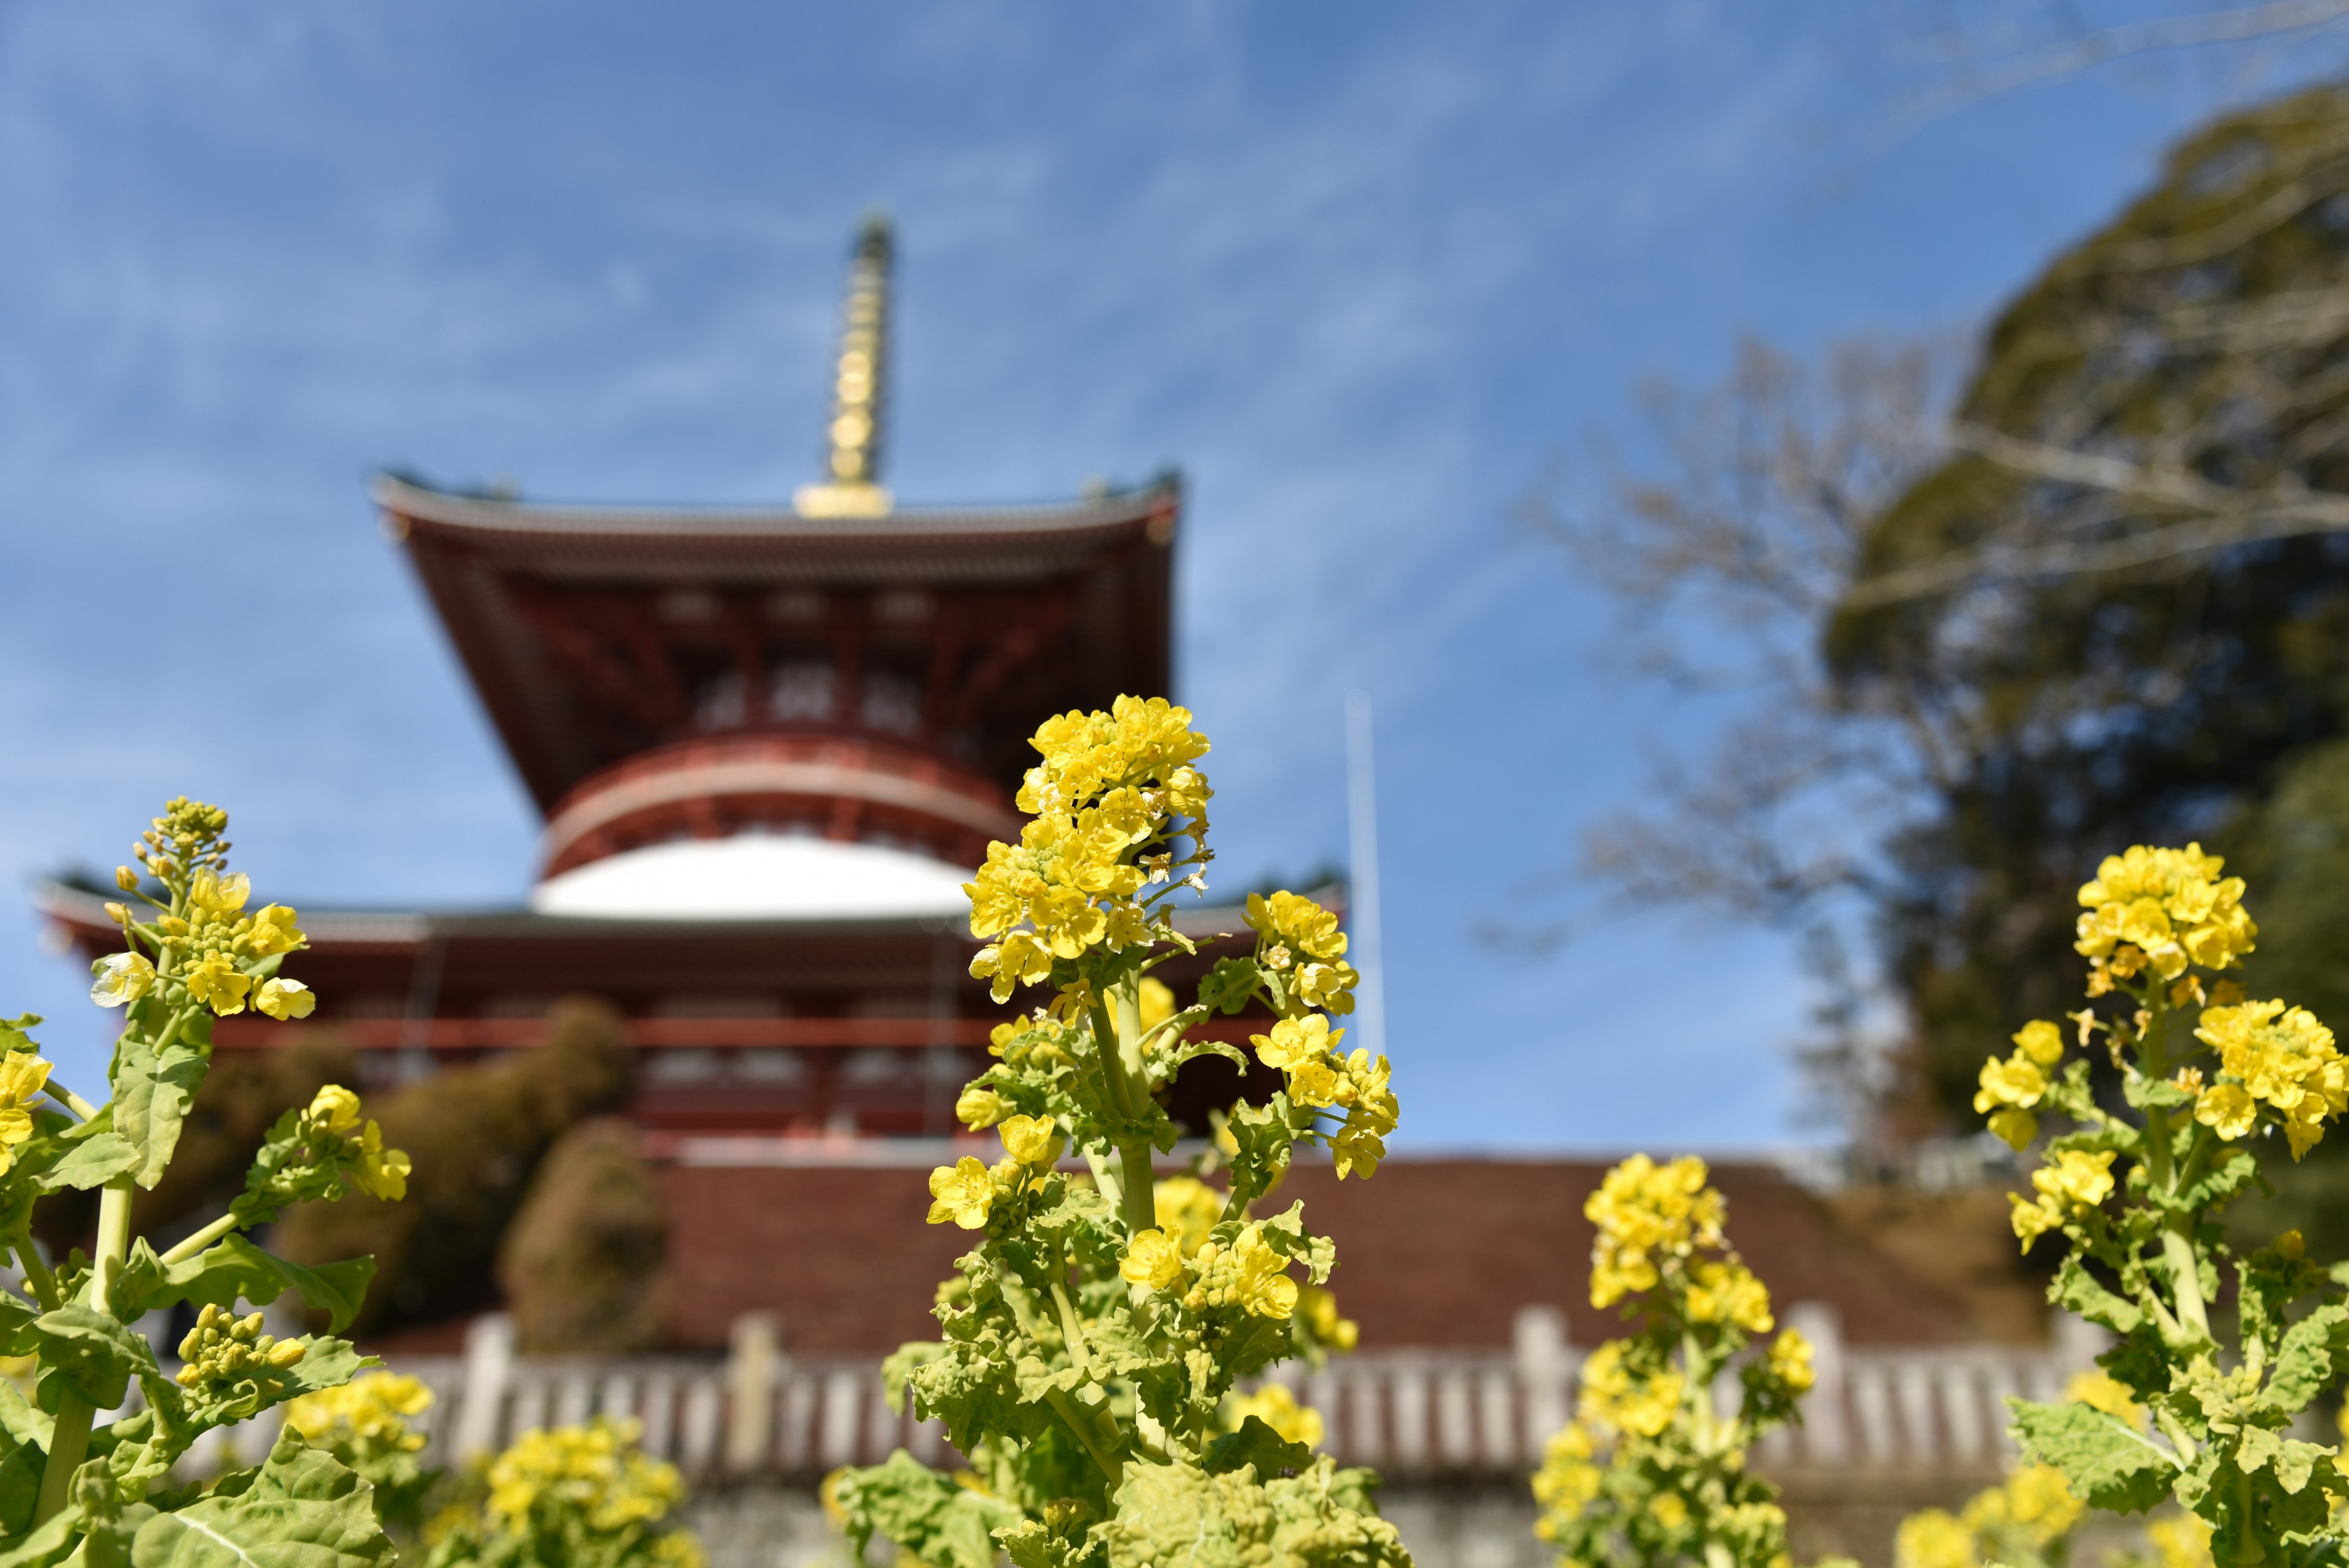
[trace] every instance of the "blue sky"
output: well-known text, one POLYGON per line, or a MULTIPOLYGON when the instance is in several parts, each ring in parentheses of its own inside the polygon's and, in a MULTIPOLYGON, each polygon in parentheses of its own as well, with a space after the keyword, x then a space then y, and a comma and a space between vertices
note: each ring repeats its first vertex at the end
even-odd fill
MULTIPOLYGON (((1237 882, 1343 856, 1342 693, 1360 685, 1379 706, 1391 1028, 1408 1142, 1421 1147, 1754 1147, 1790 1137, 1805 988, 1777 939, 1666 919, 1620 920, 1538 961, 1480 945, 1480 921, 1541 919, 1518 889, 1571 857, 1578 826, 1637 790, 1643 748, 1690 727, 1602 659, 1607 614, 1509 514, 1549 462, 1625 416, 1639 378, 1717 375, 1741 330, 1806 348, 1842 332, 1973 321, 2148 178, 2163 142, 2210 107, 2210 88, 2120 75, 1996 99, 1861 159, 1892 105, 1883 61, 1915 39, 1878 4, 1082 4, 925 0, 859 6, 16 2, 0 19, 0 879, 117 860, 161 797, 184 790, 231 806, 244 864, 267 894, 321 904, 509 903, 528 885, 535 820, 401 559, 379 535, 360 484, 378 464, 574 500, 773 501, 813 475, 845 244, 867 206, 896 215, 902 256, 891 482, 909 502, 1047 498, 1180 464, 1193 500, 1181 556, 1180 692, 1214 738, 1222 864, 1237 882)), ((102 1032, 70 964, 42 952, 28 908, 0 902, 0 1009, 47 1012, 51 1047, 89 1077, 102 1032)))

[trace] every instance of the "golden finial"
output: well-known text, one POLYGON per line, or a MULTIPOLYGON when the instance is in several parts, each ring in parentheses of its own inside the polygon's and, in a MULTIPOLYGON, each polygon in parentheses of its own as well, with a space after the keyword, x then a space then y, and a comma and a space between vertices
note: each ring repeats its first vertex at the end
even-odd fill
POLYGON ((889 491, 878 483, 882 441, 883 399, 892 237, 889 221, 877 213, 865 219, 853 254, 845 306, 845 324, 836 371, 827 480, 800 489, 793 499, 797 512, 809 517, 870 517, 888 514, 894 504, 889 491))

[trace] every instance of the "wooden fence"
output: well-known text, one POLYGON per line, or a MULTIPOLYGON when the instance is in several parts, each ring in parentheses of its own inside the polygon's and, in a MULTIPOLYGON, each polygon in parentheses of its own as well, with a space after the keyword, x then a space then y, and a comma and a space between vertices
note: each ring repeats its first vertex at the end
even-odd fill
MULTIPOLYGON (((951 1459, 938 1427, 889 1410, 874 1363, 790 1357, 771 1318, 739 1322, 727 1356, 542 1361, 516 1356, 506 1319, 479 1319, 462 1356, 401 1358, 397 1366, 431 1385, 439 1399, 426 1420, 431 1461, 445 1464, 497 1449, 527 1429, 606 1415, 640 1420, 644 1446, 697 1480, 812 1477, 842 1464, 877 1462, 898 1446, 932 1463, 951 1459)), ((1814 1343, 1817 1384, 1806 1401, 1804 1428, 1773 1434, 1755 1455, 1765 1470, 1993 1473, 2013 1455, 2004 1397, 2050 1398, 2102 1348, 2095 1331, 2068 1321, 2053 1346, 1855 1347, 1845 1345, 1831 1308, 1798 1303, 1785 1315, 1814 1343)), ((1511 1352, 1386 1350, 1335 1359, 1319 1374, 1293 1365, 1280 1370, 1301 1401, 1323 1413, 1329 1450, 1343 1463, 1374 1465, 1394 1479, 1523 1472, 1537 1462, 1544 1441, 1570 1414, 1580 1354, 1568 1343, 1561 1313, 1538 1306, 1520 1313, 1511 1352)), ((226 1433, 191 1459, 202 1469, 258 1455, 271 1433, 226 1433)))

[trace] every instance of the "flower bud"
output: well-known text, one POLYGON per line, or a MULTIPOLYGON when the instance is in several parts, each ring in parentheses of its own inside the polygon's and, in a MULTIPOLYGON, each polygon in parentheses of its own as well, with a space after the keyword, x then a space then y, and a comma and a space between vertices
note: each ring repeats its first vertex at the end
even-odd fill
POLYGON ((127 866, 118 866, 115 874, 115 881, 119 889, 127 892, 132 892, 137 890, 140 879, 136 872, 127 866))

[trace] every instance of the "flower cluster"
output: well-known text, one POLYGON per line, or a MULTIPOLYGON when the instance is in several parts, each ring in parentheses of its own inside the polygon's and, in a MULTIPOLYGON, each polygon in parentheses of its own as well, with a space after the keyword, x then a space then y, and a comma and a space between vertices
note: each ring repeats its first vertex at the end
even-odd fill
POLYGON ((973 1156, 961 1156, 954 1166, 938 1168, 930 1176, 929 1188, 933 1201, 927 1216, 927 1223, 953 1222, 965 1231, 983 1229, 996 1202, 1034 1184, 1039 1171, 1053 1167, 1065 1146, 1065 1138, 1053 1118, 1014 1115, 999 1120, 999 1130, 1008 1155, 992 1168, 973 1156))
POLYGON ((1350 1010, 1355 979, 1334 914, 1286 890, 1250 902, 1254 943, 1204 961, 1164 902, 1182 889, 1202 890, 1208 784, 1195 763, 1208 748, 1182 708, 1123 697, 1107 712, 1066 714, 1041 726, 1019 805, 1031 815, 1017 845, 996 845, 969 887, 979 973, 1001 1000, 1022 983, 1050 982, 1052 995, 990 1032, 990 1065, 956 1101, 962 1125, 1000 1134, 1004 1158, 963 1155, 930 1174, 929 1221, 970 1231, 972 1246, 935 1296, 938 1339, 904 1346, 885 1368, 890 1398, 939 1422, 970 1471, 952 1478, 899 1454, 885 1464, 836 1473, 824 1489, 858 1552, 877 1534, 932 1568, 1152 1568, 1195 1558, 1203 1541, 1239 1561, 1407 1568, 1409 1555, 1371 1503, 1371 1478, 1310 1451, 1317 1419, 1265 1373, 1292 1356, 1316 1366, 1359 1338, 1327 1289, 1335 1245, 1306 1230, 1300 1204, 1273 1215, 1251 1210, 1282 1182, 1298 1145, 1329 1147, 1340 1174, 1371 1175, 1398 1121, 1388 1062, 1344 1044, 1330 1018, 1350 1010), (1176 1173, 1156 1168, 1178 1145, 1166 1092, 1184 1065, 1205 1054, 1279 1069, 1281 1088, 1215 1113, 1215 1137, 1176 1173), (1251 1053, 1202 1023, 1268 1012, 1251 1053), (1175 994, 1170 964, 1198 975, 1195 1000, 1175 994))
POLYGON ((2028 1465, 2013 1471, 2001 1485, 1986 1489, 1967 1501, 1959 1514, 1931 1508, 1908 1517, 1899 1527, 1895 1542, 1896 1568, 1982 1568, 1988 1563, 2022 1568, 2061 1562, 2061 1546, 2083 1516, 2085 1507, 2069 1490, 2061 1471, 2048 1465, 2028 1465))
POLYGON ((1341 1179, 1358 1169, 1367 1178, 1385 1157, 1384 1137, 1396 1127, 1400 1106, 1389 1086, 1392 1070, 1384 1054, 1373 1060, 1362 1047, 1343 1054, 1337 1048, 1345 1032, 1330 1030, 1326 1017, 1318 1012, 1276 1021, 1269 1033, 1251 1034, 1251 1042, 1261 1063, 1284 1073, 1290 1104, 1306 1110, 1343 1116, 1343 1121, 1329 1137, 1335 1168, 1341 1179))
POLYGON ((308 1347, 302 1340, 281 1340, 264 1331, 264 1315, 256 1312, 241 1318, 209 1303, 201 1309, 196 1323, 178 1346, 183 1365, 174 1379, 182 1388, 217 1393, 242 1384, 276 1384, 281 1375, 299 1365, 306 1357, 308 1347))
POLYGON ((1343 960, 1350 941, 1334 913, 1304 896, 1284 890, 1268 897, 1251 892, 1247 904, 1247 921, 1258 934, 1266 968, 1286 974, 1298 999, 1303 1005, 1342 1015, 1354 1010, 1352 992, 1360 979, 1359 972, 1343 960))
POLYGON ((1720 1247, 1724 1208, 1720 1194, 1707 1185, 1708 1170, 1702 1159, 1688 1155, 1661 1167, 1640 1153, 1612 1168, 1585 1205, 1585 1213, 1597 1229, 1593 1260, 1592 1301, 1599 1307, 1609 1306, 1627 1295, 1656 1288, 1660 1265, 1687 1260, 1698 1250, 1720 1247))
POLYGON ((2093 961, 2092 995, 2147 969, 2164 981, 2177 979, 2190 964, 2215 971, 2226 968, 2252 950, 2258 929, 2240 902, 2245 885, 2240 877, 2222 877, 2223 861, 2191 843, 2184 851, 2139 846, 2101 862, 2096 878, 2083 886, 2077 896, 2085 911, 2078 919, 2076 950, 2093 961))
POLYGON ((1767 1287, 1725 1247, 1725 1205, 1701 1160, 1687 1157, 1661 1165, 1640 1154, 1611 1169, 1585 1206, 1598 1231, 1590 1288, 1594 1305, 1621 1304, 1635 1332, 1600 1345, 1583 1362, 1575 1418, 1550 1439, 1532 1489, 1543 1513, 1537 1530, 1565 1564, 1628 1568, 1702 1563, 1713 1568, 1786 1568, 1785 1516, 1770 1486, 1745 1472, 1745 1455, 1764 1432, 1796 1418, 1796 1401, 1813 1384, 1810 1345, 1792 1328, 1777 1333, 1758 1358, 1744 1353, 1775 1326, 1767 1287), (1733 1376, 1741 1390, 1731 1409, 1716 1404, 1715 1384, 1733 1376))
MULTIPOLYGON (((1071 712, 1041 725, 1032 742, 1044 760, 1027 774, 1016 802, 1030 817, 1017 846, 994 842, 968 892, 972 901, 971 933, 988 942, 972 962, 971 973, 991 981, 996 1000, 1006 1000, 1015 986, 1045 981, 1055 960, 1072 960, 1097 947, 1115 953, 1147 940, 1154 924, 1143 889, 1170 880, 1178 863, 1166 844, 1180 833, 1199 844, 1206 824, 1195 820, 1213 793, 1191 763, 1209 749, 1206 740, 1190 729, 1190 712, 1159 699, 1119 698, 1109 714, 1071 712)), ((1205 857, 1196 847, 1185 866, 1205 857)))
MULTIPOLYGON (((2349 1283, 2308 1260, 2297 1231, 2245 1252, 2224 1243, 2219 1216, 2236 1197, 2260 1185, 2262 1147, 2301 1158, 2349 1107, 2349 1076, 2329 1028, 2283 1000, 2248 1000, 2226 971, 2250 952, 2257 934, 2240 878, 2223 877, 2221 862, 2193 845, 2183 850, 2137 846, 2107 859, 2082 891, 2077 950, 2090 961, 2086 1008, 2073 1015, 2082 1053, 2067 1062, 2056 1024, 2036 1021, 2016 1034, 2016 1054, 1984 1064, 1976 1105, 2018 1148, 2036 1141, 2040 1116, 2060 1115, 2068 1127, 2044 1141, 2030 1199, 2012 1196, 2013 1229, 2026 1249, 2053 1233, 2066 1243, 2049 1298, 2112 1332, 2099 1387, 2052 1405, 2010 1401, 2027 1459, 2060 1470, 2073 1496, 2086 1506, 2136 1513, 2171 1497, 2200 1521, 2219 1558, 2242 1563, 2306 1561, 2321 1541, 2336 1552, 2335 1504, 2349 1503, 2349 1477, 2324 1461, 2332 1450, 2287 1435, 2297 1414, 2349 1370, 2349 1283), (2235 1349, 2222 1354, 2211 1303, 2223 1283, 2232 1288, 2235 1349), (2100 1040, 2119 1080, 2117 1096, 2097 1090, 2085 1048, 2100 1040)), ((1982 1518, 2009 1529, 2026 1522, 2013 1498, 1982 1504, 1982 1518)), ((1953 1525, 1928 1521, 1917 1540, 1956 1539, 1953 1525)), ((2023 1539, 1995 1561, 2013 1562, 2040 1549, 2023 1539)))
POLYGON ((367 1374, 341 1386, 305 1396, 287 1404, 285 1414, 285 1424, 315 1446, 415 1453, 425 1448, 427 1438, 408 1423, 424 1414, 435 1402, 434 1391, 413 1376, 385 1372, 367 1374))
POLYGON ((1990 1058, 1981 1070, 1973 1109, 1989 1116, 1989 1130, 2019 1152, 2037 1137, 2038 1120, 2033 1112, 2046 1096, 2052 1074, 2063 1059, 2065 1047, 2061 1031, 2053 1023, 2043 1020, 2031 1022, 2012 1037, 2016 1049, 2008 1058, 1990 1058))
POLYGON ((2202 1012, 2195 1036, 2219 1053, 2220 1078, 2200 1087, 2194 1109, 2195 1119, 2229 1140, 2243 1138, 2261 1119, 2261 1106, 2268 1107, 2284 1132, 2294 1160, 2323 1138, 2324 1120, 2349 1109, 2349 1067, 2335 1049, 2333 1032, 2302 1008, 2288 1006, 2279 1000, 2210 1006, 2202 1012))
POLYGON ((1300 1404, 1287 1385, 1268 1382, 1252 1395, 1233 1397, 1225 1406, 1224 1423, 1226 1430, 1237 1432, 1250 1417, 1261 1421, 1281 1440, 1312 1449, 1319 1448, 1326 1436, 1324 1420, 1319 1410, 1300 1404))
POLYGON ((644 1455, 636 1447, 638 1422, 598 1417, 588 1424, 528 1431, 488 1465, 485 1494, 475 1507, 460 1507, 436 1523, 430 1568, 481 1564, 502 1568, 702 1568, 705 1557, 696 1538, 685 1532, 659 1528, 686 1496, 677 1468, 644 1455))

